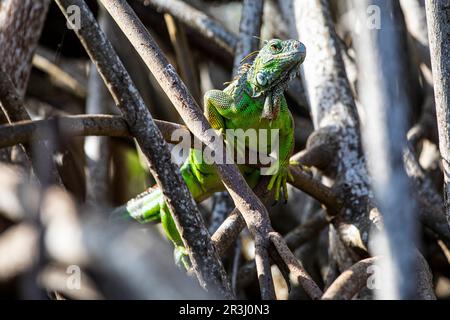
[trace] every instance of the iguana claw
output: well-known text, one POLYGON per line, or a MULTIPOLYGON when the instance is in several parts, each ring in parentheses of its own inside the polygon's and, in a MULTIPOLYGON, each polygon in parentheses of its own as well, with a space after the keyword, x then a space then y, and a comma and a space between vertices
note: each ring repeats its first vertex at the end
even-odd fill
POLYGON ((167 205, 163 199, 160 204, 161 218, 161 222, 167 236, 173 243, 175 247, 174 250, 174 257, 176 265, 181 268, 183 267, 188 271, 191 267, 187 250, 184 246, 180 235, 176 227, 175 223, 167 206, 167 205))
POLYGON ((282 165, 279 169, 277 173, 272 176, 270 180, 268 185, 267 190, 270 191, 275 187, 275 199, 276 203, 279 201, 280 197, 280 192, 282 191, 284 198, 285 202, 289 201, 288 200, 288 195, 287 182, 289 181, 293 181, 293 177, 289 169, 289 165, 282 165))

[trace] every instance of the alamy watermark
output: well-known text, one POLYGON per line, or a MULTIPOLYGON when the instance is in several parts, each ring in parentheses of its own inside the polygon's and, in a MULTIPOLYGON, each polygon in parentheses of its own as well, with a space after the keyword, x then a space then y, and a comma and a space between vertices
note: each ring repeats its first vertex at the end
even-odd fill
POLYGON ((67 7, 66 14, 67 12, 67 20, 66 24, 68 29, 77 31, 81 29, 81 10, 79 6, 75 5, 70 5, 72 6, 67 7))
POLYGON ((66 287, 70 290, 80 290, 81 288, 81 270, 79 266, 77 265, 71 265, 67 267, 66 272, 69 275, 66 280, 66 287))
POLYGON ((278 171, 280 164, 280 134, 279 129, 257 129, 251 128, 246 130, 240 129, 228 129, 221 131, 217 131, 213 129, 206 130, 203 135, 204 138, 207 142, 205 149, 199 140, 192 141, 192 137, 188 130, 184 129, 178 129, 171 133, 171 141, 179 141, 172 150, 172 160, 177 163, 185 159, 194 144, 194 149, 201 153, 203 162, 207 164, 230 164, 234 163, 239 164, 256 165, 260 167, 261 175, 273 175, 278 171), (221 147, 225 144, 225 148, 221 147))

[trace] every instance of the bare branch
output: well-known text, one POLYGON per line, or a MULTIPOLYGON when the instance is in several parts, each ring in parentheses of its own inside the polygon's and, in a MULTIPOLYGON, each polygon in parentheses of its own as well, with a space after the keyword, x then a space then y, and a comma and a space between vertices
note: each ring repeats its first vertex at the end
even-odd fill
POLYGON ((324 300, 349 300, 353 298, 357 293, 367 285, 368 279, 371 276, 373 276, 373 272, 368 272, 370 267, 374 265, 379 258, 374 257, 359 261, 350 268, 342 273, 330 286, 323 295, 321 299, 324 300))

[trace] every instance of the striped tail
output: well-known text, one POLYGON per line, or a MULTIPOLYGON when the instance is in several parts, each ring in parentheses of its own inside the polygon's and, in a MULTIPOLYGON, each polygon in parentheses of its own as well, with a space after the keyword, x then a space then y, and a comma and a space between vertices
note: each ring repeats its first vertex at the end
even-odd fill
POLYGON ((160 222, 161 214, 161 205, 163 201, 163 195, 160 189, 155 185, 128 202, 126 205, 126 214, 131 218, 141 223, 154 222, 160 222))
MULTIPOLYGON (((212 166, 203 164, 198 164, 200 156, 196 151, 192 150, 190 156, 181 168, 181 174, 189 190, 197 202, 201 201, 212 195, 216 191, 223 188, 221 182, 212 166)), ((114 219, 133 219, 141 223, 153 222, 157 223, 161 221, 161 206, 164 205, 164 196, 160 189, 155 185, 131 200, 125 205, 116 209, 112 215, 114 219)))

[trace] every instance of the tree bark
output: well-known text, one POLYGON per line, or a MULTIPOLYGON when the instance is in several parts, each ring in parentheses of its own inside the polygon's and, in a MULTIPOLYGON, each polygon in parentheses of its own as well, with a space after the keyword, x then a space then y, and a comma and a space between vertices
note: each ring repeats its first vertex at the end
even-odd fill
POLYGON ((428 24, 431 56, 436 106, 436 111, 439 135, 439 146, 441 154, 444 173, 444 195, 447 219, 450 225, 450 0, 427 0, 426 5, 428 24))
POLYGON ((10 76, 15 87, 21 97, 24 96, 28 81, 31 69, 31 63, 43 27, 50 2, 50 0, 6 0, 1 2, 0 7, 0 55, 2 63, 1 68, 10 76))

